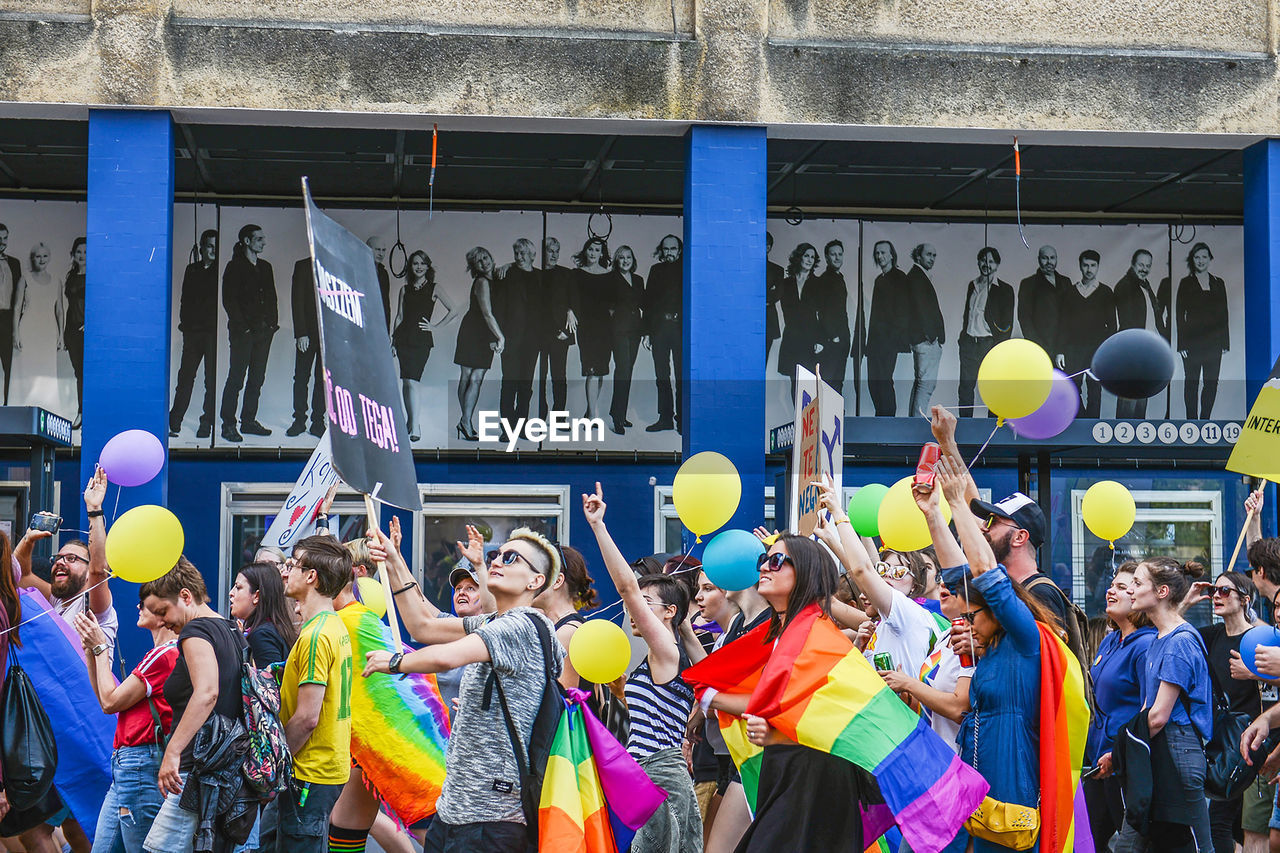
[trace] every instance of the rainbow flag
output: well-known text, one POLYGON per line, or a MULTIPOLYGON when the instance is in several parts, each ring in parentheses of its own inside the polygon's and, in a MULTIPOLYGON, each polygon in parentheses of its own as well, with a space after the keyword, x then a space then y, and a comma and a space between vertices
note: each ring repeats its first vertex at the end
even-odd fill
POLYGON ((583 703, 588 694, 583 690, 566 690, 566 711, 561 715, 544 776, 539 813, 539 850, 561 853, 616 853, 627 850, 636 832, 662 804, 668 794, 652 782, 643 770, 583 703))
MULTIPOLYGON (((407 825, 434 815, 445 775, 445 749, 450 730, 449 718, 433 675, 410 674, 401 676, 375 674, 367 678, 354 678, 351 687, 352 738, 351 751, 373 789, 407 825)), ((356 601, 338 611, 351 637, 353 663, 362 668, 367 652, 393 648, 388 627, 366 606, 356 601)))
POLYGON ((1083 674, 1078 660, 1061 639, 1042 623, 1037 623, 1041 637, 1040 732, 1039 766, 1041 785, 1041 825, 1039 838, 1041 853, 1061 853, 1074 849, 1075 799, 1079 785, 1090 714, 1085 697, 1083 674))
MULTIPOLYGON (((784 736, 800 744, 846 759, 873 774, 892 818, 916 853, 937 853, 951 841, 990 787, 977 771, 967 765, 885 685, 863 656, 815 604, 798 613, 775 644, 765 642, 768 624, 760 626, 684 672, 684 677, 700 692, 708 687, 729 693, 750 693, 747 713, 765 718, 784 736)), ((759 748, 744 750, 745 724, 720 714, 721 729, 747 788, 749 766, 756 765, 754 782, 758 782, 759 748)), ((876 810, 863 808, 864 838, 878 838, 876 810)), ((754 804, 754 783, 747 797, 754 804)))

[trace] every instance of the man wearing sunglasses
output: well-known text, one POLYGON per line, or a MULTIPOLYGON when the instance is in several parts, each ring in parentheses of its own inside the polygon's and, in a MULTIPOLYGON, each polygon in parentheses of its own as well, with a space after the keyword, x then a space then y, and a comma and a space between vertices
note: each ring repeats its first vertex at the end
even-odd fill
POLYGON ((979 521, 998 562, 1004 565, 1010 578, 1018 583, 1048 606, 1064 627, 1067 623, 1068 611, 1066 594, 1049 577, 1040 571, 1037 562, 1037 550, 1043 542, 1046 526, 1045 518, 1038 504, 1021 492, 1015 492, 997 503, 991 503, 977 499, 970 500, 970 508, 979 521))
POLYGON ((17 587, 35 587, 48 599, 54 609, 73 629, 76 616, 91 611, 96 617, 106 639, 105 661, 114 659, 118 621, 109 587, 104 547, 106 536, 102 507, 108 479, 99 466, 85 489, 84 499, 89 519, 89 542, 70 540, 61 545, 51 562, 51 580, 47 583, 32 572, 32 551, 37 540, 53 537, 52 533, 43 530, 29 529, 14 549, 13 555, 23 572, 17 587))

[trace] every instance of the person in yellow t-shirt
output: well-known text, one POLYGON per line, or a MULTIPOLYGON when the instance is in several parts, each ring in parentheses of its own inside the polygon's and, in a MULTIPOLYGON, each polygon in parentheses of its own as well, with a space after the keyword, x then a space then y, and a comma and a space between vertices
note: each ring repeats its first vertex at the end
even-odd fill
POLYGON ((263 812, 261 840, 263 853, 326 853, 330 813, 350 774, 350 689, 352 670, 350 637, 340 617, 334 611, 333 600, 353 578, 350 553, 332 536, 311 536, 298 542, 285 566, 285 593, 298 602, 305 623, 286 663, 281 688, 281 718, 294 763, 295 792, 281 794, 263 812))

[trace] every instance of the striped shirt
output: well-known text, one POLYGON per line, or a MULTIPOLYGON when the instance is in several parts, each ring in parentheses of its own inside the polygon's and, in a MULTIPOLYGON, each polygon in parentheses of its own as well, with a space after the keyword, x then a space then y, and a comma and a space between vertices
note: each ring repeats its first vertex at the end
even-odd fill
POLYGON ((628 753, 639 760, 666 748, 681 746, 695 697, 692 689, 679 674, 670 681, 660 685, 653 682, 647 657, 633 672, 626 682, 624 690, 630 718, 630 728, 627 746, 628 753))

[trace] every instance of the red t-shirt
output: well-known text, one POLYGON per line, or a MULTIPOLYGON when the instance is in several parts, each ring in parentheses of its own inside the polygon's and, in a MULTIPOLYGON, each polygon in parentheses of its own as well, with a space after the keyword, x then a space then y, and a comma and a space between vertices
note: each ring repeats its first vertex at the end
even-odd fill
MULTIPOLYGON (((165 733, 169 734, 172 724, 172 711, 164 696, 163 685, 175 666, 178 656, 177 640, 154 647, 131 673, 142 681, 146 689, 146 694, 155 705, 165 733)), ((114 748, 152 744, 156 743, 155 726, 148 699, 144 699, 118 714, 114 743, 114 748)))

